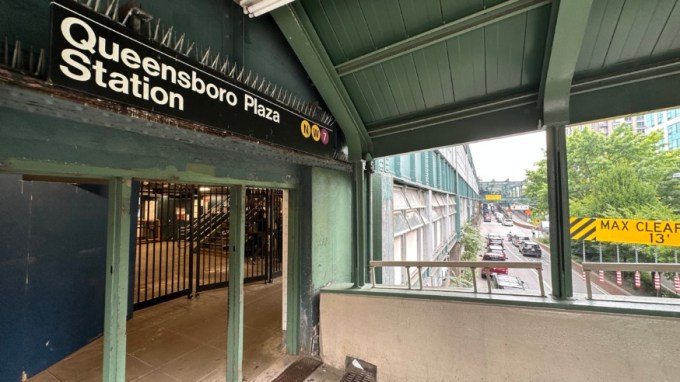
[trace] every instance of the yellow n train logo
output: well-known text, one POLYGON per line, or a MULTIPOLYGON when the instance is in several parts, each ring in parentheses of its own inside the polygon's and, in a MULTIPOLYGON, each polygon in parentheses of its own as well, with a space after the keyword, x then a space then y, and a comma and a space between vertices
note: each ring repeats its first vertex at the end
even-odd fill
POLYGON ((572 217, 570 220, 570 234, 572 240, 597 240, 596 236, 597 232, 597 223, 598 219, 592 218, 579 218, 572 217))

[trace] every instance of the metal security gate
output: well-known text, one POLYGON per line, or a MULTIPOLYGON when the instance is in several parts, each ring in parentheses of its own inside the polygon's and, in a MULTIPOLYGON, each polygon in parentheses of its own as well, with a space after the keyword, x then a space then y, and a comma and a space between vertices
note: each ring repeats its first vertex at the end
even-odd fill
POLYGON ((271 282, 272 278, 280 276, 282 269, 282 206, 283 194, 282 190, 254 188, 248 188, 246 192, 245 247, 246 261, 244 265, 244 275, 245 281, 265 280, 271 282))
MULTIPOLYGON (((138 309, 181 296, 189 296, 200 291, 228 286, 229 228, 229 188, 222 186, 208 186, 151 182, 141 182, 137 218, 134 287, 134 308, 138 309)), ((282 190, 248 188, 246 192, 245 282, 263 280, 268 282, 282 273, 282 190)))

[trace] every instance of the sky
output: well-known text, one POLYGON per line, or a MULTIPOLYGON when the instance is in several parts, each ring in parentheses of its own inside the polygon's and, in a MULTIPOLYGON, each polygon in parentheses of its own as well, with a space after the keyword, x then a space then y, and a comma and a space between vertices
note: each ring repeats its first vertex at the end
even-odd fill
POLYGON ((477 175, 482 181, 501 180, 521 181, 525 179, 525 171, 534 168, 534 163, 543 158, 543 152, 546 146, 545 131, 538 132, 482 141, 470 144, 471 152, 477 175))

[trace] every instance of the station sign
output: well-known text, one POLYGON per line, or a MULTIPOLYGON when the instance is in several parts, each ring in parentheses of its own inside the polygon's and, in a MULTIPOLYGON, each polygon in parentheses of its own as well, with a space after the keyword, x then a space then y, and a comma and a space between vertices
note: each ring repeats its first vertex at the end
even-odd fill
POLYGON ((485 195, 485 200, 490 201, 495 201, 502 200, 502 195, 498 194, 489 194, 485 195))
POLYGON ((572 240, 583 240, 607 242, 628 243, 651 245, 670 246, 680 246, 680 222, 676 221, 666 221, 619 219, 593 218, 584 218, 572 217, 570 220, 570 232, 572 240))
POLYGON ((79 91, 136 107, 206 125, 215 128, 309 153, 332 158, 336 152, 336 133, 332 128, 301 114, 268 95, 245 86, 239 82, 230 80, 219 72, 171 49, 149 40, 118 23, 74 1, 66 0, 54 0, 50 3, 52 20, 49 77, 54 85, 79 91))

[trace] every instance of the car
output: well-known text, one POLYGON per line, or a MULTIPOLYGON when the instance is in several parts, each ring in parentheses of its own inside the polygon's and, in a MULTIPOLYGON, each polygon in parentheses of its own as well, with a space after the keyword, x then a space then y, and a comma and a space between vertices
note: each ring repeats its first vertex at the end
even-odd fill
MULTIPOLYGON (((498 274, 508 274, 508 268, 501 268, 491 267, 489 268, 482 268, 481 273, 481 277, 484 278, 489 274, 491 275, 498 274)), ((505 256, 501 254, 495 253, 484 253, 482 260, 485 261, 505 261, 505 256)))
POLYGON ((542 255, 542 251, 538 243, 528 240, 522 242, 519 248, 523 256, 534 256, 540 258, 542 255))
POLYGON ((514 236, 512 241, 513 245, 514 245, 519 248, 522 242, 525 241, 531 241, 531 240, 528 236, 524 236, 518 235, 519 236, 514 236))
POLYGON ((505 218, 503 221, 502 225, 505 226, 513 226, 513 220, 510 218, 505 218))
POLYGON ((526 290, 525 283, 518 276, 512 276, 505 274, 491 274, 491 279, 492 289, 513 290, 526 290))
POLYGON ((503 242, 503 238, 500 234, 496 234, 491 233, 487 234, 487 246, 492 244, 501 245, 502 247, 503 242))
POLYGON ((487 253, 495 253, 503 255, 504 258, 507 259, 507 257, 505 253, 505 251, 502 245, 495 244, 491 244, 487 246, 486 254, 487 253))
POLYGON ((485 214, 484 215, 483 221, 486 222, 491 222, 491 215, 487 213, 485 214))

